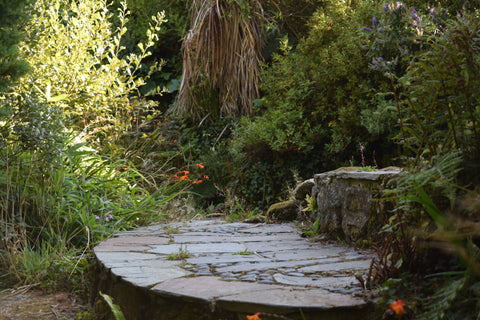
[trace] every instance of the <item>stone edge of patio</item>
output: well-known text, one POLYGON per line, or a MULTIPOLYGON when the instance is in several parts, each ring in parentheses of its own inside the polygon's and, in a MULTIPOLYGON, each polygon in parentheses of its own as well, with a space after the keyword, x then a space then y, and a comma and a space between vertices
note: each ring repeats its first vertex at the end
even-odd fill
MULTIPOLYGON (((371 302, 363 298, 361 292, 347 294, 316 287, 313 279, 308 283, 309 278, 285 277, 288 279, 298 279, 300 285, 280 283, 264 283, 240 281, 226 281, 218 276, 189 271, 185 266, 186 262, 166 260, 166 249, 173 250, 177 244, 189 248, 201 247, 201 243, 194 242, 201 238, 203 242, 211 239, 215 241, 201 250, 209 252, 203 254, 196 252, 197 260, 215 251, 215 246, 220 246, 219 253, 227 249, 228 253, 222 256, 224 260, 237 254, 234 259, 246 259, 243 263, 251 269, 264 263, 259 258, 238 255, 242 246, 236 247, 227 240, 235 237, 235 243, 242 244, 266 245, 270 241, 284 238, 295 246, 304 246, 308 252, 310 246, 315 254, 320 252, 317 244, 305 246, 306 240, 302 238, 291 224, 277 225, 256 225, 238 223, 232 224, 217 220, 209 220, 167 225, 171 228, 184 228, 181 234, 177 236, 168 232, 164 225, 149 226, 121 233, 99 244, 94 250, 99 269, 97 283, 97 288, 113 297, 116 303, 120 305, 128 319, 189 319, 193 316, 197 319, 238 319, 238 315, 252 314, 258 312, 282 315, 292 319, 368 319, 373 307, 371 302), (215 234, 210 239, 208 232, 215 234), (175 243, 176 236, 181 243, 175 243), (212 231, 216 227, 220 232, 212 231)), ((342 247, 328 247, 327 257, 331 260, 330 254, 337 252, 342 247)), ((340 266, 347 257, 343 257, 337 264, 331 262, 331 267, 340 266)), ((341 274, 335 274, 339 270, 329 270, 340 278, 341 274)), ((292 250, 290 254, 299 254, 292 250)))

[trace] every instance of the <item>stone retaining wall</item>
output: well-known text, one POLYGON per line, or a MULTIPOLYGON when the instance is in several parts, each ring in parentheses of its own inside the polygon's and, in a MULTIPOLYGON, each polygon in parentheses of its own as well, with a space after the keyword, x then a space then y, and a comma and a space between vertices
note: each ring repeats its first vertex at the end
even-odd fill
POLYGON ((384 190, 394 186, 394 178, 401 172, 401 168, 393 167, 371 171, 365 171, 360 168, 347 167, 324 173, 314 175, 314 185, 312 189, 312 196, 316 201, 316 208, 311 217, 313 221, 319 220, 319 231, 344 240, 358 244, 364 240, 375 240, 378 236, 378 232, 382 225, 387 211, 388 203, 376 200, 382 197, 384 190))

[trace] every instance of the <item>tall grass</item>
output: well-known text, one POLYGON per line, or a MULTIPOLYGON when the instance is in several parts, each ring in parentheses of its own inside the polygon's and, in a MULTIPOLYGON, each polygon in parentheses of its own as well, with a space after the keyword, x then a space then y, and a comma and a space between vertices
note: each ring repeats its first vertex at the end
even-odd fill
POLYGON ((34 279, 56 276, 51 273, 52 264, 45 261, 54 261, 71 260, 72 255, 82 258, 98 242, 119 231, 164 218, 163 210, 168 202, 182 192, 184 184, 172 184, 167 175, 155 176, 155 186, 128 160, 102 155, 86 147, 85 143, 77 143, 69 142, 59 156, 50 163, 48 169, 42 166, 36 152, 26 152, 16 157, 6 158, 3 163, 4 169, 1 182, 2 186, 0 193, 0 233, 3 257, 2 264, 12 277, 21 282, 30 282, 34 279))

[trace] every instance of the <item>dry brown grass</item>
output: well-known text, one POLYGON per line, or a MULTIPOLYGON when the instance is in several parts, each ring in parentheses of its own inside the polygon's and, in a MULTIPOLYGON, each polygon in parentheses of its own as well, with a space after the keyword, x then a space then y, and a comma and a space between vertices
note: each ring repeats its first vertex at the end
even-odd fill
POLYGON ((191 12, 192 26, 184 40, 183 49, 183 76, 177 102, 177 112, 182 115, 200 119, 206 116, 218 116, 222 114, 235 115, 252 113, 253 100, 258 97, 258 84, 261 70, 262 52, 264 45, 264 33, 262 24, 263 10, 259 2, 254 0, 193 0, 191 12), (248 2, 247 6, 241 5, 248 2))

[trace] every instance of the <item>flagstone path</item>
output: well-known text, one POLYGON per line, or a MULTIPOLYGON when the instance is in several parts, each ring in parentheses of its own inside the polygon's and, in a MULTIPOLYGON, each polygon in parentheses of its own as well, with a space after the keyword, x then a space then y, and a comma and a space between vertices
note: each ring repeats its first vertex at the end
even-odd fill
POLYGON ((355 275, 366 275, 373 256, 372 252, 332 243, 311 242, 301 237, 299 229, 293 224, 268 224, 228 223, 222 220, 201 220, 195 221, 150 226, 124 232, 99 244, 94 250, 99 265, 98 280, 98 289, 110 295, 121 308, 127 319, 177 319, 245 319, 245 315, 261 312, 260 319, 371 319, 372 304, 364 298, 365 293, 355 275), (181 256, 185 258, 181 260, 169 260, 181 256))

